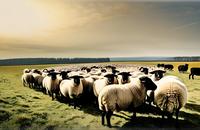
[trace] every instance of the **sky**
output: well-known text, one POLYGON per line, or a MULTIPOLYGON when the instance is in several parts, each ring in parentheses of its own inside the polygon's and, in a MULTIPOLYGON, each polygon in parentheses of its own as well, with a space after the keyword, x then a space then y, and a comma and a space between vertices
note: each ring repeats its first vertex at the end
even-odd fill
POLYGON ((200 56, 200 1, 182 0, 143 0, 139 1, 135 0, 0 0, 0 59, 13 58, 44 57, 64 57, 68 58, 79 57, 133 57, 156 56, 200 56))

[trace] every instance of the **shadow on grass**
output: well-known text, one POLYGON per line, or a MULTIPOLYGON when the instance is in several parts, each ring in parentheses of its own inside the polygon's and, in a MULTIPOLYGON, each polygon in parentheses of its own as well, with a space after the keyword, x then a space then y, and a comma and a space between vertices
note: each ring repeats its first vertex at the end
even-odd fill
POLYGON ((197 104, 187 103, 185 106, 186 109, 189 109, 195 111, 200 112, 200 105, 197 104))
POLYGON ((122 126, 122 128, 193 128, 200 127, 195 124, 189 121, 185 120, 180 120, 176 123, 175 119, 170 120, 166 119, 157 118, 151 117, 138 117, 133 121, 129 121, 122 126))

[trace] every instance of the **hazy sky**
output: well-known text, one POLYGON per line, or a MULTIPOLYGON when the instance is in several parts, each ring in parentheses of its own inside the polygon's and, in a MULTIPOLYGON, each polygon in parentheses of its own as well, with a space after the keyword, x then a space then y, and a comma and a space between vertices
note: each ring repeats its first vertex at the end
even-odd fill
POLYGON ((173 0, 161 2, 151 0, 147 0, 142 2, 137 2, 133 0, 0 0, 0 58, 33 57, 123 57, 146 56, 200 56, 200 1, 176 2, 182 0, 173 1, 173 0))

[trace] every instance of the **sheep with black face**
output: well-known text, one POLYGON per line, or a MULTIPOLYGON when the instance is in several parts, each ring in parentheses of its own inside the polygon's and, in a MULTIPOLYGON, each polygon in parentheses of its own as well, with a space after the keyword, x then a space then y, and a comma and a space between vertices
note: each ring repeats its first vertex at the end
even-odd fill
POLYGON ((104 117, 106 116, 108 126, 111 127, 110 119, 114 111, 119 111, 123 110, 132 109, 133 113, 133 118, 137 117, 136 116, 136 111, 135 111, 137 107, 144 103, 146 95, 146 91, 149 90, 155 90, 157 87, 153 81, 149 78, 146 76, 141 76, 137 78, 134 78, 134 80, 127 84, 121 84, 123 85, 116 84, 105 86, 100 93, 98 98, 99 108, 102 112, 102 125, 104 125, 104 117))
POLYGON ((60 92, 63 97, 67 100, 69 101, 73 101, 74 105, 74 107, 75 109, 78 104, 78 102, 77 102, 79 97, 80 97, 83 92, 83 87, 82 80, 80 80, 84 77, 76 75, 75 75, 70 77, 69 78, 69 79, 62 80, 60 84, 60 92))

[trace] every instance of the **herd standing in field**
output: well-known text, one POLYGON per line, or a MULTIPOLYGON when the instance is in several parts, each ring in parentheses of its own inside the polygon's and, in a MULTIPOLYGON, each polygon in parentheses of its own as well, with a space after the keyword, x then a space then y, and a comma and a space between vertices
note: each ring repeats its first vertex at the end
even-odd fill
MULTIPOLYGON (((45 69, 41 70, 35 69, 23 69, 22 81, 23 85, 32 88, 40 89, 43 93, 47 94, 53 99, 61 100, 67 103, 72 104, 75 108, 83 102, 90 102, 96 104, 102 112, 101 120, 103 126, 105 123, 104 118, 106 117, 108 127, 111 127, 111 123, 110 120, 113 112, 117 112, 123 110, 131 110, 133 114, 132 118, 136 118, 136 108, 148 101, 151 106, 153 101, 153 104, 159 108, 162 114, 163 119, 165 115, 170 119, 175 112, 177 121, 178 119, 178 114, 181 108, 186 104, 187 100, 187 87, 178 77, 174 76, 165 76, 166 70, 173 70, 174 66, 170 64, 158 64, 157 67, 149 67, 145 66, 141 67, 127 67, 122 66, 118 68, 114 65, 90 66, 91 67, 86 66, 77 68, 75 67, 67 70, 66 68, 52 69, 45 69)), ((200 68, 191 68, 191 73, 189 77, 196 75, 200 75, 200 68)), ((188 64, 178 67, 179 72, 186 72, 188 69, 188 64)))

